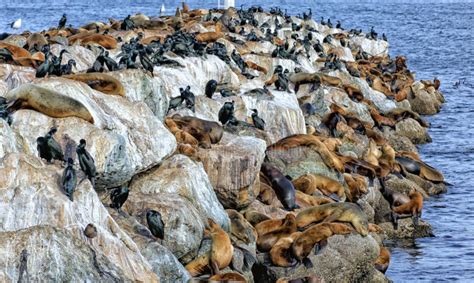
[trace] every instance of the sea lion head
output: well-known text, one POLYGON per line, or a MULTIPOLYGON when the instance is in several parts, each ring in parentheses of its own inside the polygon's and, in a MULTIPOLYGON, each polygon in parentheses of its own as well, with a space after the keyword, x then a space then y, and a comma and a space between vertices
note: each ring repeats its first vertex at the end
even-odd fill
POLYGON ((365 237, 368 235, 368 220, 364 217, 365 218, 356 217, 353 222, 355 228, 358 233, 365 237))

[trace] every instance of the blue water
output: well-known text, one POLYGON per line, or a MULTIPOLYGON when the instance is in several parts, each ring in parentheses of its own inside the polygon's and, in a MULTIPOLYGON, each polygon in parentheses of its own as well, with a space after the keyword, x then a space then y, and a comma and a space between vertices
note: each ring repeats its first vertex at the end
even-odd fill
MULTIPOLYGON (((387 33, 392 55, 401 54, 408 56, 409 67, 416 72, 418 79, 432 79, 435 75, 443 81, 441 88, 447 100, 440 114, 427 118, 432 124, 430 131, 434 143, 419 147, 424 160, 443 171, 449 182, 453 184, 448 193, 431 199, 425 203, 423 218, 429 221, 433 226, 436 237, 397 242, 390 245, 392 257, 387 275, 396 282, 431 282, 474 281, 474 203, 474 180, 474 128, 471 124, 474 120, 474 33, 474 3, 470 1, 409 1, 366 1, 362 2, 346 1, 244 1, 236 0, 237 4, 271 6, 276 4, 294 13, 300 13, 311 6, 316 18, 323 16, 341 20, 344 27, 368 29, 373 25, 379 33, 387 33), (458 88, 453 88, 454 83, 463 78, 467 80, 458 88)), ((106 21, 108 17, 123 18, 128 14, 142 12, 148 15, 157 15, 163 1, 141 0, 137 1, 99 0, 90 1, 78 0, 21 0, 0 0, 0 31, 9 31, 7 23, 21 17, 24 29, 41 30, 56 25, 62 13, 66 12, 70 23, 75 26, 97 20, 106 21)), ((191 7, 216 7, 217 1, 188 1, 191 7)), ((172 14, 179 1, 166 1, 165 6, 172 14)))

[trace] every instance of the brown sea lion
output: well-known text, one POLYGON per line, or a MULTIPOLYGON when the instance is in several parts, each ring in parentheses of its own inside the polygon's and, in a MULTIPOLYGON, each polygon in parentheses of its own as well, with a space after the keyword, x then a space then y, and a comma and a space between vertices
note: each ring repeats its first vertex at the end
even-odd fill
POLYGON ((193 136, 190 134, 182 130, 178 130, 178 131, 174 133, 174 135, 178 143, 186 144, 190 145, 194 147, 198 146, 199 143, 197 139, 193 136))
POLYGON ((249 210, 245 211, 244 215, 248 222, 254 226, 254 227, 259 223, 267 220, 271 220, 272 219, 268 216, 255 210, 249 210))
POLYGON ((25 49, 29 49, 36 45, 36 46, 38 49, 36 50, 41 50, 41 49, 43 46, 48 44, 48 42, 44 36, 40 33, 33 33, 29 36, 28 36, 26 44, 24 47, 25 49))
POLYGON ((368 192, 368 185, 365 178, 362 176, 357 174, 351 173, 353 174, 345 173, 343 175, 349 190, 349 192, 347 196, 348 201, 352 202, 356 202, 360 197, 368 192))
POLYGON ((8 111, 11 112, 21 109, 32 109, 54 118, 77 117, 94 124, 94 118, 87 108, 79 101, 54 91, 31 84, 24 84, 6 93, 6 97, 9 102, 8 111))
POLYGON ((268 70, 264 67, 257 64, 251 61, 248 60, 246 61, 245 62, 247 66, 248 67, 252 69, 256 70, 265 74, 265 76, 268 72, 268 70))
POLYGON ((117 40, 113 37, 109 35, 97 34, 93 34, 83 37, 81 40, 81 45, 84 46, 94 43, 99 45, 107 49, 113 49, 117 48, 117 40))
POLYGON ((323 204, 335 202, 331 199, 326 197, 309 195, 297 190, 296 193, 296 203, 299 207, 304 208, 306 208, 323 204))
POLYGON ((112 76, 105 73, 83 73, 79 74, 75 74, 63 76, 61 77, 82 82, 86 83, 90 87, 94 89, 103 93, 113 95, 117 95, 125 97, 125 89, 121 82, 112 76))
POLYGON ((258 249, 263 252, 268 252, 272 247, 280 238, 288 236, 297 231, 296 220, 294 215, 289 212, 284 219, 267 220, 259 223, 255 226, 258 235, 257 244, 258 249))
POLYGON ((220 282, 225 283, 236 282, 246 283, 247 281, 241 274, 234 272, 229 272, 231 273, 218 274, 211 276, 208 280, 208 282, 220 282))
POLYGON ((215 144, 219 142, 223 135, 223 127, 219 123, 205 120, 194 117, 188 116, 181 116, 176 114, 172 116, 172 119, 176 125, 182 130, 187 132, 198 140, 200 146, 206 148, 210 148, 211 144, 215 144))
POLYGON ((228 266, 232 260, 234 248, 233 247, 230 239, 226 232, 217 224, 212 220, 212 219, 208 219, 208 223, 210 227, 208 231, 212 240, 212 244, 210 252, 203 255, 195 259, 189 263, 185 266, 186 270, 194 277, 205 273, 210 270, 212 274, 218 274, 220 269, 221 270, 228 266))
POLYGON ((23 57, 30 58, 31 56, 30 52, 27 50, 23 48, 19 47, 15 45, 0 41, 0 48, 4 48, 8 50, 12 53, 12 57, 15 58, 19 58, 23 57))
POLYGON ((203 32, 205 33, 200 33, 197 35, 196 36, 196 40, 199 42, 213 42, 218 40, 219 39, 224 37, 224 33, 222 32, 203 32))
POLYGON ((242 214, 235 210, 231 209, 227 209, 226 211, 228 215, 231 222, 230 231, 232 236, 241 241, 248 244, 255 242, 258 236, 256 231, 252 225, 246 220, 242 214))
POLYGON ((308 257, 311 252, 316 244, 328 238, 333 235, 342 234, 348 234, 352 232, 352 229, 346 225, 342 223, 321 223, 311 227, 307 229, 296 237, 294 239, 293 243, 291 247, 291 254, 297 261, 301 262, 308 257))
POLYGON ((287 210, 292 210, 298 208, 295 202, 295 189, 293 185, 277 168, 272 165, 268 163, 263 163, 261 167, 261 171, 264 175, 270 182, 273 190, 283 206, 287 210))
POLYGON ((299 237, 302 232, 296 232, 289 235, 291 236, 280 238, 273 246, 270 251, 270 257, 272 262, 275 266, 286 267, 290 267, 296 265, 297 261, 292 257, 291 252, 291 247, 295 239, 299 237))
POLYGON ((325 204, 306 209, 298 213, 296 219, 298 228, 302 228, 316 222, 331 222, 335 221, 351 223, 359 234, 366 237, 368 233, 368 222, 367 217, 358 205, 353 203, 331 203, 329 204, 325 204))
POLYGON ((298 134, 292 135, 282 139, 267 148, 267 152, 273 150, 287 150, 290 148, 301 146, 307 146, 318 152, 326 165, 331 168, 333 168, 340 172, 344 172, 344 165, 339 158, 333 152, 329 151, 325 144, 321 142, 319 138, 313 135, 298 134))
POLYGON ((301 73, 296 73, 289 76, 289 81, 293 83, 295 87, 294 89, 295 93, 297 93, 301 85, 308 84, 312 84, 318 86, 321 84, 321 79, 320 75, 316 73, 312 73, 300 72, 301 73))
POLYGON ((311 195, 318 190, 327 196, 331 196, 332 194, 336 194, 338 200, 343 201, 345 200, 345 196, 344 187, 337 181, 323 175, 317 174, 308 174, 303 175, 296 179, 292 181, 295 189, 305 193, 306 194, 311 195))
POLYGON ((375 261, 374 264, 376 269, 384 274, 388 268, 390 263, 390 257, 391 255, 389 250, 385 247, 381 246, 379 255, 375 261))
POLYGON ((411 200, 407 203, 403 204, 399 206, 393 207, 393 212, 400 215, 408 215, 412 216, 414 225, 418 225, 418 219, 421 217, 423 205, 423 197, 421 193, 415 190, 412 190, 409 195, 410 199, 411 200))
POLYGON ((196 149, 192 146, 188 144, 178 144, 177 149, 178 152, 189 157, 193 158, 195 157, 197 152, 196 149))
POLYGON ((265 204, 270 205, 271 205, 274 200, 276 197, 275 191, 272 189, 271 185, 269 185, 266 183, 262 181, 260 183, 260 192, 257 198, 260 201, 265 204))

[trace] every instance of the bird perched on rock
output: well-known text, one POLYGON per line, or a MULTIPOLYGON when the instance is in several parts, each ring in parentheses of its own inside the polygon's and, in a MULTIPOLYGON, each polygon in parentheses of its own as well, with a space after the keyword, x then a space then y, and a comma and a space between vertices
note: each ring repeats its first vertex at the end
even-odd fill
POLYGON ((80 166, 82 170, 90 181, 91 181, 93 187, 95 186, 95 182, 96 170, 94 159, 92 157, 88 152, 85 147, 86 147, 86 141, 83 139, 81 139, 79 144, 76 149, 76 151, 78 158, 80 166))
POLYGON ((205 94, 207 97, 212 99, 212 97, 217 88, 217 81, 215 80, 209 80, 205 87, 205 94))
POLYGON ((89 223, 84 230, 84 234, 86 237, 91 239, 96 237, 97 235, 97 228, 91 223, 89 223))
POLYGON ((180 90, 182 99, 185 101, 186 105, 186 107, 190 109, 194 112, 195 112, 195 97, 194 93, 191 92, 191 87, 189 86, 187 86, 183 91, 180 87, 180 90))
POLYGON ((121 208, 127 199, 129 194, 129 189, 125 187, 121 187, 113 189, 110 195, 111 202, 110 207, 114 208, 118 210, 121 208))
POLYGON ((264 130, 265 126, 265 122, 262 118, 258 116, 258 113, 257 109, 252 109, 253 113, 251 115, 253 123, 255 127, 261 130, 264 130))
POLYGON ((43 158, 47 160, 47 162, 51 163, 52 159, 56 159, 59 160, 64 161, 64 155, 61 147, 57 141, 53 138, 54 133, 58 130, 54 127, 50 129, 50 131, 43 137, 38 137, 37 140, 37 148, 40 158, 43 158))
POLYGON ((161 239, 164 239, 164 224, 162 220, 161 214, 157 211, 153 210, 148 210, 146 215, 147 223, 148 226, 150 230, 153 235, 154 236, 161 239))
POLYGON ((72 158, 68 158, 67 163, 67 167, 64 169, 61 181, 61 186, 64 192, 68 198, 72 201, 73 201, 73 196, 75 188, 76 188, 77 180, 75 169, 73 168, 74 162, 72 158))
POLYGON ((63 65, 61 65, 60 71, 61 75, 68 75, 72 74, 72 68, 73 66, 77 68, 76 63, 77 62, 73 59, 69 59, 71 60, 68 60, 67 64, 63 65))
POLYGON ((222 124, 223 125, 227 124, 228 122, 232 124, 235 122, 236 122, 236 120, 234 116, 234 101, 230 102, 225 102, 223 106, 219 111, 218 116, 219 120, 222 124))
POLYGON ((60 20, 58 24, 58 29, 63 29, 65 27, 67 20, 66 14, 63 14, 61 19, 60 20))

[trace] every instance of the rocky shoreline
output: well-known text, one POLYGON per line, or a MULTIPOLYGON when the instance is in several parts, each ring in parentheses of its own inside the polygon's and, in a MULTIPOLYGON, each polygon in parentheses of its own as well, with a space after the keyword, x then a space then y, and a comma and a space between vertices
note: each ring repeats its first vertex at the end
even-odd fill
MULTIPOLYGON (((189 266, 201 257, 217 250, 214 234, 223 230, 232 243, 232 262, 217 268, 220 276, 230 274, 248 282, 288 282, 300 278, 325 282, 389 282, 382 272, 390 262, 383 250, 383 240, 393 238, 429 237, 433 235, 430 224, 421 219, 414 226, 415 215, 395 212, 413 201, 414 193, 427 197, 447 191, 442 174, 419 159, 415 145, 430 142, 427 122, 419 115, 435 115, 445 101, 439 90, 439 81, 417 81, 407 67, 405 57, 389 58, 387 41, 379 39, 373 30, 366 34, 356 30, 344 30, 315 22, 306 14, 301 18, 286 15, 276 8, 267 13, 256 7, 245 10, 190 10, 185 6, 173 16, 152 18, 139 14, 120 21, 90 23, 86 27, 55 29, 34 34, 11 35, 0 41, 0 98, 5 98, 0 108, 0 202, 4 212, 0 218, 1 247, 0 281, 97 281, 186 282, 192 279, 189 266), (329 203, 350 203, 356 203, 368 221, 369 236, 355 232, 324 237, 319 243, 319 251, 309 253, 310 266, 299 262, 290 267, 275 266, 269 251, 263 251, 258 240, 266 236, 257 228, 263 219, 285 219, 308 208, 329 203), (38 156, 37 139, 54 127, 58 130, 54 136, 65 152, 75 159, 75 147, 81 138, 87 140, 87 150, 93 156, 97 170, 94 187, 75 162, 78 179, 72 202, 59 187, 66 163, 59 161, 49 163, 38 156), (28 88, 29 93, 43 89, 79 102, 92 118, 92 122, 76 116, 52 117, 62 110, 52 106, 54 114, 30 107, 11 108, 21 94, 21 87, 28 88), (261 172, 262 164, 271 164, 296 188, 295 207, 287 208, 271 177, 261 172), (38 71, 49 58, 44 53, 59 56, 65 49, 60 65, 75 60, 73 75, 37 78, 38 71), (212 130, 223 131, 215 141, 201 129, 179 123, 184 116, 216 122, 212 130), (158 211, 164 224, 164 238, 160 239, 151 234, 146 215, 150 209, 158 211), (110 191, 117 187, 129 189, 128 198, 120 210, 110 207, 110 191), (117 64, 117 69, 101 62, 105 56, 117 62, 135 52, 136 60, 117 64), (230 122, 222 125, 220 112, 226 102, 233 105, 230 122), (253 108, 265 122, 264 130, 255 128, 252 118, 253 108), (83 232, 88 223, 97 227, 97 236, 88 239, 83 232), (306 194, 302 185, 304 176, 316 176, 307 183, 316 189, 306 194), (207 96, 206 86, 212 79, 218 86, 207 96), (76 75, 87 71, 92 75, 85 80, 76 75), (193 95, 190 101, 184 90, 188 85, 193 95), (398 229, 394 229, 393 216, 399 217, 398 229), (211 228, 208 219, 212 219, 220 228, 211 228), (148 60, 152 61, 152 72, 147 70, 148 60), (342 189, 335 197, 335 187, 342 189), (180 97, 178 105, 170 107, 180 97)), ((194 278, 209 279, 213 268, 210 260, 207 269, 194 278)), ((276 235, 279 241, 297 231, 276 235)), ((284 255, 291 261, 293 256, 290 252, 284 255)), ((210 279, 224 281, 223 276, 210 279)))

